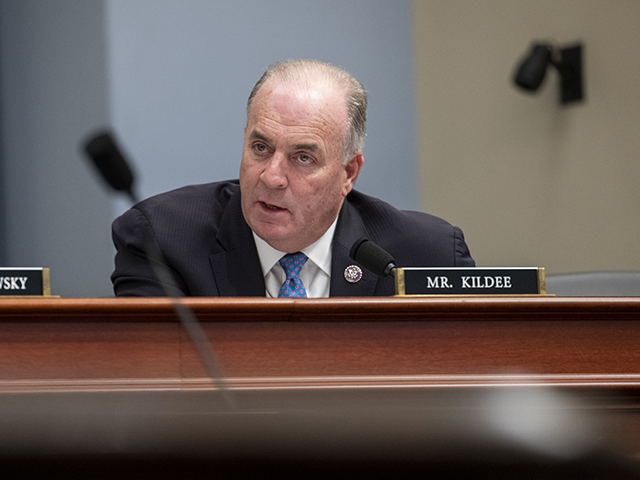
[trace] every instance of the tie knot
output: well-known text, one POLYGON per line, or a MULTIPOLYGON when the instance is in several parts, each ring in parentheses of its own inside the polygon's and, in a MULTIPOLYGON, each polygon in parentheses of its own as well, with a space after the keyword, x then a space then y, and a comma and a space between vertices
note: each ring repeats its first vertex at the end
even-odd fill
POLYGON ((300 271, 303 265, 304 265, 308 258, 306 255, 301 252, 296 252, 296 253, 284 255, 279 261, 279 262, 285 273, 288 278, 292 277, 294 278, 298 277, 300 271))

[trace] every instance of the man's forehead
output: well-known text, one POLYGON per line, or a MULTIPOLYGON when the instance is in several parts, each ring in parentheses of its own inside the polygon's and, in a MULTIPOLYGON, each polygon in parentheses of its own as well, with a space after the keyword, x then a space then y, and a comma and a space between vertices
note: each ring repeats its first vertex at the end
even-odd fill
POLYGON ((262 108, 270 110, 277 108, 280 113, 294 117, 329 116, 337 123, 349 121, 345 95, 333 85, 323 82, 286 82, 269 79, 258 92, 254 99, 253 106, 255 110, 262 108))

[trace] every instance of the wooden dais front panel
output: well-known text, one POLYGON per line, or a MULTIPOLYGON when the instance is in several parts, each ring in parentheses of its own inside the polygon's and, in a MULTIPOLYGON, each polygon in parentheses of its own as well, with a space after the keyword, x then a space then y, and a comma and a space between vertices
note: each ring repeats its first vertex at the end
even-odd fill
MULTIPOLYGON (((432 298, 376 298, 288 300, 249 298, 196 298, 182 299, 198 316, 232 388, 259 388, 341 386, 349 385, 430 387, 527 384, 594 387, 640 388, 640 299, 630 298, 478 297, 432 298)), ((213 388, 190 341, 177 319, 169 298, 143 299, 5 299, 0 302, 0 391, 123 389, 200 389, 213 388)))

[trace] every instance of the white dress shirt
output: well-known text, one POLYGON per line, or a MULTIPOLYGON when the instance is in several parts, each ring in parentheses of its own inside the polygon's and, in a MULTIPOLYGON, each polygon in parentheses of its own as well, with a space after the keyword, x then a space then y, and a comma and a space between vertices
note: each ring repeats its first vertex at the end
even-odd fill
MULTIPOLYGON (((329 297, 330 290, 331 268, 332 251, 331 246, 337 222, 337 218, 320 239, 311 245, 301 250, 308 258, 300 272, 300 278, 304 285, 308 298, 316 298, 329 297)), ((287 253, 297 253, 295 252, 282 252, 275 249, 259 237, 253 233, 265 281, 266 296, 277 298, 282 284, 287 277, 279 263, 280 258, 287 253)))

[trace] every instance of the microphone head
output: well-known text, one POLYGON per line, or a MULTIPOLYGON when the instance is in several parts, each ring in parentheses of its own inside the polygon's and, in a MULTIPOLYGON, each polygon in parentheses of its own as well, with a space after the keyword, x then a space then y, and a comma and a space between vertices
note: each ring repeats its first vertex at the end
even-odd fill
POLYGON ((92 137, 85 143, 84 148, 86 153, 100 172, 102 177, 114 190, 127 192, 133 199, 132 187, 134 182, 133 175, 126 161, 112 136, 109 132, 102 132, 92 137))
POLYGON ((378 276, 388 276, 395 268, 395 259, 386 251, 376 244, 365 238, 361 238, 353 244, 349 254, 350 258, 359 263, 378 276))

